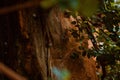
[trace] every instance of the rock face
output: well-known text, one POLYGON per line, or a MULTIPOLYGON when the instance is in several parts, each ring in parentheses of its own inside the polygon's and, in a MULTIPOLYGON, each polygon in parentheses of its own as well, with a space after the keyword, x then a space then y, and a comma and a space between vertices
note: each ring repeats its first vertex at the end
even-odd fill
MULTIPOLYGON (((46 12, 39 7, 37 8, 29 8, 7 15, 1 16, 1 20, 0 24, 1 28, 0 32, 3 34, 0 34, 1 37, 0 42, 1 53, 2 57, 0 55, 1 61, 5 61, 8 65, 19 73, 26 76, 30 80, 48 80, 49 75, 53 80, 58 80, 54 73, 53 75, 52 68, 55 67, 61 70, 65 69, 69 72, 70 76, 69 80, 97 80, 95 64, 94 60, 86 58, 81 55, 82 51, 78 49, 79 46, 83 46, 88 49, 88 40, 86 37, 85 39, 82 44, 81 44, 74 39, 71 35, 70 31, 69 30, 74 27, 71 23, 71 21, 75 19, 71 17, 69 18, 65 18, 61 9, 57 7, 55 7, 47 12, 46 12), (7 47, 8 49, 8 53, 6 53, 7 51, 7 47), (5 41, 8 40, 8 43, 5 41), (5 49, 6 51, 3 50, 5 49)), ((4 5, 5 5, 7 0, 1 0, 5 3, 0 2, 4 5)), ((12 0, 9 5, 13 4, 14 1, 16 1, 16 0, 12 0)), ((80 34, 82 35, 87 36, 84 34, 80 34)), ((26 1, 24 0, 19 0, 22 1, 26 1)))
MULTIPOLYGON (((93 58, 88 59, 87 57, 83 57, 82 54, 81 56, 82 50, 79 50, 79 46, 83 46, 86 48, 88 48, 88 40, 85 33, 81 34, 82 35, 86 38, 85 39, 82 44, 81 44, 74 39, 71 35, 70 31, 69 30, 74 27, 71 23, 72 19, 73 20, 72 16, 69 18, 65 18, 63 12, 57 7, 55 7, 48 13, 41 12, 43 11, 39 9, 39 11, 36 9, 32 9, 23 11, 22 13, 20 12, 19 14, 23 16, 23 21, 21 17, 20 19, 21 29, 22 29, 31 34, 31 37, 29 36, 34 48, 33 53, 36 59, 35 59, 38 71, 40 71, 40 72, 42 79, 39 80, 47 80, 48 76, 52 78, 52 80, 59 80, 52 71, 52 68, 55 67, 60 70, 64 70, 65 69, 69 72, 70 76, 69 75, 69 80, 97 80, 96 72, 95 61, 91 59, 93 58), (32 15, 35 14, 39 15, 37 19, 30 16, 34 16, 32 15), (27 28, 28 30, 25 29, 27 28), (47 47, 46 45, 47 43, 47 47)), ((39 76, 39 72, 37 75, 39 76)), ((35 79, 33 80, 37 80, 39 79, 35 79)), ((30 66, 32 65, 27 65, 30 66)), ((22 32, 24 32, 23 30, 22 32)))
MULTIPOLYGON (((53 41, 53 45, 50 49, 51 53, 50 54, 50 68, 53 69, 51 68, 55 67, 62 71, 63 70, 65 69, 69 71, 70 75, 70 80, 98 80, 96 74, 96 69, 95 62, 91 57, 90 59, 86 57, 84 57, 81 55, 82 51, 77 47, 81 46, 85 46, 83 47, 88 48, 88 39, 86 38, 84 40, 82 44, 81 44, 74 39, 70 34, 69 30, 74 27, 70 22, 74 19, 68 18, 70 19, 66 18, 65 18, 63 14, 59 8, 54 8, 51 12, 48 18, 48 22, 50 22, 49 26, 51 34, 52 34, 53 41)), ((54 75, 57 75, 52 73, 51 74, 52 78, 55 80, 60 80, 54 75)), ((87 34, 81 34, 85 36, 83 37, 86 37, 86 35, 87 34)))

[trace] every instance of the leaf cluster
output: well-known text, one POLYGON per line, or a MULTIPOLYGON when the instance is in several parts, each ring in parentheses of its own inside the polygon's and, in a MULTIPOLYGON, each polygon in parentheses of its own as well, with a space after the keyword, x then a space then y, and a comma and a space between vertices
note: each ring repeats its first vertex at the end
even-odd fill
POLYGON ((92 41, 93 47, 89 49, 84 49, 84 48, 80 46, 81 47, 79 48, 84 50, 82 54, 82 56, 86 56, 87 54, 88 58, 95 56, 97 57, 97 61, 100 65, 105 67, 106 73, 102 73, 104 74, 108 74, 105 77, 106 80, 112 79, 116 79, 117 80, 119 77, 120 72, 118 71, 120 68, 120 13, 118 9, 114 8, 113 9, 111 5, 109 5, 103 1, 103 3, 101 3, 105 6, 100 6, 100 7, 96 13, 89 17, 83 16, 85 15, 81 15, 81 13, 75 11, 74 13, 72 12, 68 12, 67 17, 68 17, 68 19, 71 14, 76 20, 71 22, 74 26, 75 27, 79 29, 75 30, 71 30, 71 35, 73 35, 73 37, 79 39, 80 43, 81 43, 83 39, 85 37, 81 37, 81 33, 87 34, 88 35, 88 39, 92 41), (108 69, 108 65, 110 67, 111 69, 108 69), (80 16, 80 18, 77 17, 80 16), (80 39, 82 38, 82 40, 80 39))

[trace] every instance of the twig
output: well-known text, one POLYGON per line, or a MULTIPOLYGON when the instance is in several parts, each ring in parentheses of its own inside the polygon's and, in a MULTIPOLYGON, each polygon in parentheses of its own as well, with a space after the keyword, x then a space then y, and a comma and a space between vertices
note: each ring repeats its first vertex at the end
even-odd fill
POLYGON ((28 80, 26 78, 20 75, 11 69, 6 66, 2 63, 0 63, 0 73, 1 73, 9 77, 10 79, 15 80, 28 80))
POLYGON ((24 3, 18 4, 12 6, 1 8, 0 9, 0 15, 3 14, 9 13, 15 11, 27 8, 33 7, 40 6, 40 0, 35 1, 37 0, 33 1, 25 2, 24 3))

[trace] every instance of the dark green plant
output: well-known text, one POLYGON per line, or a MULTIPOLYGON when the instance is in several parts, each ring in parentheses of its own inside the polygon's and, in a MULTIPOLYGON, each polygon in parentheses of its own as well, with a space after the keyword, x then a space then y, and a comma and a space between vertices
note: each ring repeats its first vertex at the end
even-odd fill
MULTIPOLYGON (((80 34, 84 32, 89 35, 88 36, 88 37, 91 41, 93 45, 94 46, 90 49, 85 49, 84 48, 80 46, 79 48, 82 49, 84 49, 84 53, 83 51, 82 55, 85 56, 87 55, 90 59, 91 56, 95 56, 97 57, 97 61, 102 67, 103 74, 101 78, 101 80, 118 80, 120 79, 119 74, 120 76, 120 1, 118 0, 80 0, 43 0, 43 2, 41 4, 42 7, 47 8, 51 7, 55 5, 59 5, 63 10, 67 9, 70 11, 65 11, 64 15, 65 15, 66 18, 69 18, 71 14, 76 20, 77 21, 70 22, 79 30, 71 30, 71 35, 72 33, 73 37, 79 39, 80 43, 81 43, 84 37, 80 34), (80 16, 81 18, 81 19, 77 17, 80 16), (94 1, 94 5, 93 3, 94 1)), ((70 57, 74 58, 77 56, 74 54, 70 57)))
MULTIPOLYGON (((102 73, 101 80, 118 80, 120 79, 119 74, 120 76, 120 13, 118 7, 113 6, 114 2, 111 0, 104 0, 106 1, 101 1, 98 9, 95 14, 91 15, 93 16, 88 17, 84 15, 79 14, 79 11, 76 15, 76 11, 73 15, 73 12, 72 14, 76 20, 77 21, 70 22, 73 24, 79 29, 77 30, 72 30, 72 34, 74 38, 78 38, 78 36, 80 41, 81 41, 81 37, 80 33, 85 32, 86 32, 87 35, 88 33, 88 37, 91 41, 93 45, 93 48, 89 49, 84 49, 82 55, 85 56, 87 55, 89 59, 91 56, 95 56, 97 57, 97 61, 102 67, 102 73), (81 16, 82 19, 76 18, 79 16, 81 16), (109 65, 109 69, 108 67, 109 65)), ((115 3, 116 5, 118 4, 116 3, 115 3)), ((81 50, 81 47, 80 48, 81 50)))

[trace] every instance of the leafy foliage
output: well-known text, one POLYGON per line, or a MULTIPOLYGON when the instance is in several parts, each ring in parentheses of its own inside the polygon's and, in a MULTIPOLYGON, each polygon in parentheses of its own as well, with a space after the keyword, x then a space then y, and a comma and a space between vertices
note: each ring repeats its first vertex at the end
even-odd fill
MULTIPOLYGON (((78 39, 78 37, 80 42, 82 37, 83 40, 83 38, 80 34, 84 32, 89 35, 88 36, 88 37, 91 41, 93 45, 93 47, 89 49, 85 49, 81 47, 80 48, 80 49, 84 49, 84 53, 83 51, 82 56, 86 56, 87 54, 88 58, 95 56, 97 57, 97 62, 102 66, 103 70, 103 74, 101 78, 101 80, 106 80, 113 79, 118 80, 119 78, 119 74, 120 74, 119 70, 120 66, 120 13, 118 7, 113 6, 111 5, 115 3, 114 2, 109 0, 108 0, 101 2, 97 11, 92 16, 88 17, 88 15, 81 15, 82 10, 80 13, 78 9, 77 13, 76 11, 66 13, 67 17, 69 18, 70 15, 75 16, 73 17, 77 20, 70 23, 72 24, 77 28, 79 29, 75 30, 71 30, 71 35, 72 33, 73 37, 78 39), (80 16, 80 18, 77 17, 80 16), (102 4, 104 5, 101 5, 102 4)), ((83 9, 88 10, 88 9, 83 8, 83 9)), ((115 4, 117 5, 116 1, 115 4)), ((85 12, 87 12, 86 10, 85 12)))
MULTIPOLYGON (((74 38, 79 39, 80 43, 83 39, 84 38, 80 34, 86 32, 84 33, 88 34, 88 37, 91 41, 93 45, 93 47, 89 49, 85 49, 84 48, 80 46, 79 49, 84 49, 84 53, 83 51, 82 55, 85 56, 87 55, 89 59, 92 56, 96 56, 97 58, 97 62, 101 65, 104 70, 103 69, 103 74, 101 80, 116 80, 120 79, 119 74, 120 76, 120 1, 118 0, 80 0, 44 0, 41 4, 44 8, 48 8, 54 6, 54 5, 58 5, 63 9, 67 9, 71 11, 65 11, 65 17, 69 18, 71 14, 76 20, 77 21, 70 22, 78 29, 76 30, 71 30, 71 34, 72 34, 74 38), (94 1, 94 5, 93 3, 94 1)), ((74 58, 77 56, 74 54, 70 57, 74 58)))

